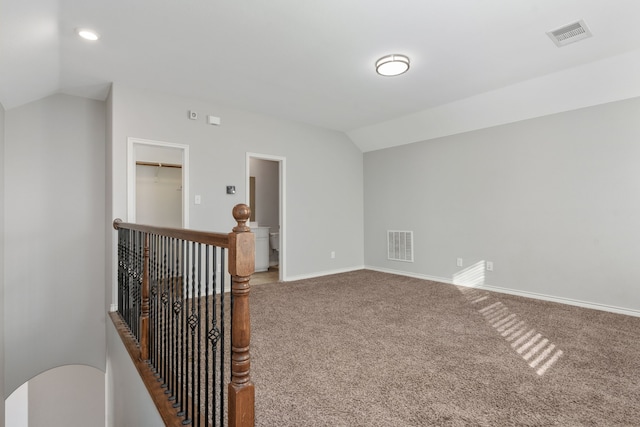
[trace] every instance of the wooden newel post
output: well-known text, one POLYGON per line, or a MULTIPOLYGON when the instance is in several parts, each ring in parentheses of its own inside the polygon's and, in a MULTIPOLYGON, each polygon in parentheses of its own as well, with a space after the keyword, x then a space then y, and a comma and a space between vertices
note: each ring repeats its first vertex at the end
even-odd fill
POLYGON ((143 260, 143 272, 141 292, 141 306, 140 329, 140 359, 144 361, 149 360, 149 313, 150 309, 149 304, 149 234, 145 233, 144 241, 143 260))
POLYGON ((254 410, 255 394, 254 386, 250 379, 250 311, 249 306, 250 278, 255 268, 255 240, 254 235, 246 224, 250 217, 250 209, 247 205, 239 204, 234 207, 233 212, 237 225, 229 235, 229 271, 232 276, 233 313, 232 317, 231 370, 231 381, 228 387, 228 427, 253 427, 255 418, 254 410))

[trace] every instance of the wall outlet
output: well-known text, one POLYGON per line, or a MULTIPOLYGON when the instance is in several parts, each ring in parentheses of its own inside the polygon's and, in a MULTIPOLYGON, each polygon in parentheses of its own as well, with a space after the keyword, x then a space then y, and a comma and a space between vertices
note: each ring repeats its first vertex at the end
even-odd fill
POLYGON ((486 270, 488 271, 492 271, 494 270, 494 266, 493 262, 489 261, 487 261, 486 264, 486 270))
POLYGON ((330 253, 330 257, 331 259, 335 259, 336 253, 335 255, 335 251, 331 251, 330 253))
POLYGON ((195 195, 194 202, 196 205, 200 205, 201 203, 201 195, 195 195))
POLYGON ((457 258, 456 263, 456 264, 458 267, 462 267, 463 265, 463 259, 461 258, 457 258))

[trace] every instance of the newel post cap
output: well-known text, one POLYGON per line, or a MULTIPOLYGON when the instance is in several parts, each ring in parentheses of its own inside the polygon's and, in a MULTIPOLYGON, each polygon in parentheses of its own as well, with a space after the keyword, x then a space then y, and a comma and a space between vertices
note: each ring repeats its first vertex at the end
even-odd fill
POLYGON ((245 204, 238 204, 233 208, 232 213, 234 218, 237 222, 237 226, 233 228, 233 232, 250 232, 250 227, 246 225, 247 221, 250 219, 251 211, 249 206, 245 204))

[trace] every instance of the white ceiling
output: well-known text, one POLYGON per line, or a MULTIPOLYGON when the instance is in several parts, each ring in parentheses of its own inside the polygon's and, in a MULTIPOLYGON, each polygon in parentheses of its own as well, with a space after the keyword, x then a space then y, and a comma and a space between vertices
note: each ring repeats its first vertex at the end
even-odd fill
POLYGON ((0 6, 0 101, 7 110, 57 92, 104 99, 111 82, 196 98, 345 132, 365 151, 489 125, 632 96, 640 96, 640 24, 640 0, 332 0, 312 1, 290 0, 4 0, 0 6), (595 36, 559 49, 544 33, 583 18, 595 36), (412 62, 410 72, 397 77, 381 77, 374 72, 374 60, 390 52, 408 55, 412 62), (73 31, 78 27, 93 27, 103 38, 93 43, 79 39, 73 31), (591 91, 596 84, 608 93, 567 103, 565 98, 591 91), (521 114, 516 104, 524 101, 541 104, 521 114), (492 114, 493 122, 477 118, 492 114), (607 81, 615 83, 618 87, 609 89, 607 81), (536 99, 542 89, 545 99, 536 99), (460 128, 453 123, 467 122, 460 128))

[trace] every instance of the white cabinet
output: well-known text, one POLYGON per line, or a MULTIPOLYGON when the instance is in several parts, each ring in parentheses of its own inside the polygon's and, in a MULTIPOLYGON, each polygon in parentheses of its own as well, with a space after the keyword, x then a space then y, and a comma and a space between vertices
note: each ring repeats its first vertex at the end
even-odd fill
POLYGON ((270 227, 255 227, 251 229, 255 236, 255 272, 263 272, 268 270, 269 266, 269 235, 270 227))

